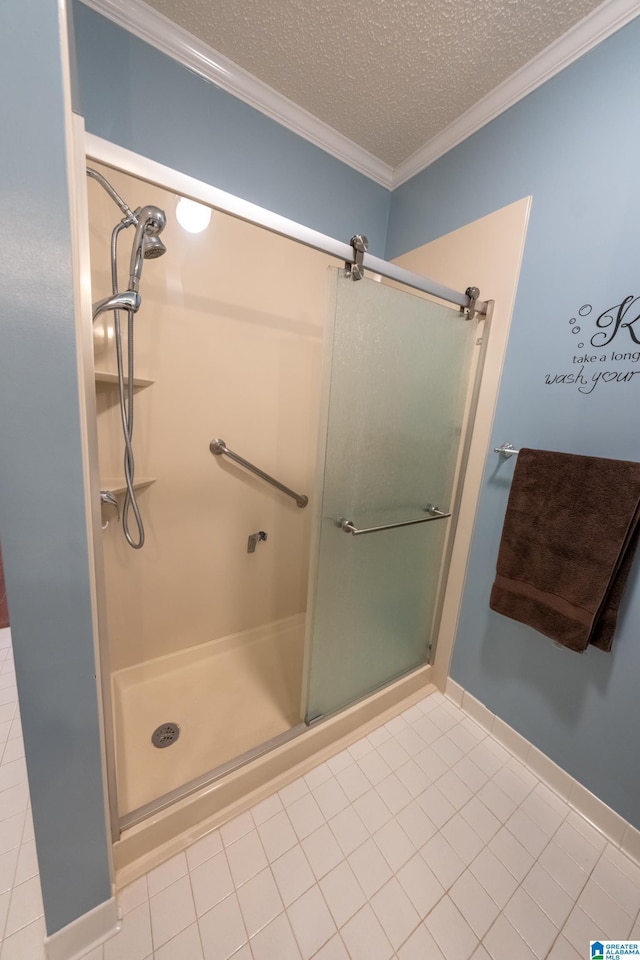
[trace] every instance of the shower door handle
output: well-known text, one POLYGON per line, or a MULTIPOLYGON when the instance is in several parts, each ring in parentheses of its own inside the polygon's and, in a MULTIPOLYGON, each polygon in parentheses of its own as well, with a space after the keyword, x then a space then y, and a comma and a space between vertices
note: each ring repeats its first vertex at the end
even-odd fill
POLYGON ((336 526, 343 530, 344 532, 355 536, 365 534, 429 522, 435 520, 449 518, 452 514, 449 512, 444 512, 429 504, 425 509, 431 516, 366 528, 358 529, 352 521, 342 517, 338 518, 335 522, 336 526))

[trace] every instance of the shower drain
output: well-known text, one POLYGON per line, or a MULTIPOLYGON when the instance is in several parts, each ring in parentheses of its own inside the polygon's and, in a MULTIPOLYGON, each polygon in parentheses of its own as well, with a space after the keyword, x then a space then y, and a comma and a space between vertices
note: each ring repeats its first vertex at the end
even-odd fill
POLYGON ((156 728, 151 737, 151 741, 154 746, 158 748, 164 748, 170 746, 178 740, 180 733, 180 728, 178 724, 174 723, 164 723, 156 728))

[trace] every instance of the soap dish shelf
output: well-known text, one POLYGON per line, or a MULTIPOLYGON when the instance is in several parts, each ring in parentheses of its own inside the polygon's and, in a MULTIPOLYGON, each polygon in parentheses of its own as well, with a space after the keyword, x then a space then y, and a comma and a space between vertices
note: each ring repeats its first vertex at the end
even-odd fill
MULTIPOLYGON (((125 493, 127 488, 124 478, 110 478, 101 480, 100 485, 101 490, 108 491, 117 496, 125 493)), ((141 478, 134 480, 133 486, 134 490, 138 490, 148 487, 156 482, 156 478, 141 478)))
MULTIPOLYGON (((103 384, 109 386, 116 386, 118 383, 118 374, 104 371, 95 371, 95 378, 96 384, 103 384)), ((139 388, 145 388, 153 385, 155 381, 151 379, 138 377, 134 377, 133 382, 134 387, 139 388)), ((125 385, 128 385, 128 378, 125 377, 125 385)))

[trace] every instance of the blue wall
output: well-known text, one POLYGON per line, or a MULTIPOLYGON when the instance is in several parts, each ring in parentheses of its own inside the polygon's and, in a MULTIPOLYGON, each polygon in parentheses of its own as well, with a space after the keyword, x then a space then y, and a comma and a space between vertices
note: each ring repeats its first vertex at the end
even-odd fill
MULTIPOLYGON (((503 442, 588 455, 640 460, 640 373, 622 382, 592 381, 593 371, 626 374, 640 371, 640 348, 623 329, 608 346, 591 346, 596 316, 629 295, 640 296, 640 183, 638 162, 640 101, 640 21, 636 20, 393 193, 386 255, 394 257, 524 196, 533 195, 531 217, 491 447, 503 442), (546 375, 580 372, 573 358, 587 353, 599 358, 583 367, 585 383, 545 382, 546 375), (635 358, 612 360, 611 353, 635 353, 635 358)), ((488 455, 452 668, 454 679, 627 819, 640 828, 640 777, 636 741, 640 723, 640 564, 635 562, 612 654, 591 649, 584 657, 560 648, 536 632, 490 611, 488 601, 514 462, 488 455)), ((575 491, 579 514, 580 489, 575 491)))
POLYGON ((111 897, 101 761, 98 700, 96 683, 80 424, 70 218, 65 147, 61 47, 57 0, 3 0, 0 8, 0 128, 3 132, 0 154, 0 185, 2 200, 0 278, 0 522, 20 704, 47 929, 50 934, 111 897))
POLYGON ((76 37, 81 108, 88 131, 345 242, 358 231, 369 237, 371 253, 384 253, 390 197, 389 191, 184 67, 78 2, 73 5, 76 37))

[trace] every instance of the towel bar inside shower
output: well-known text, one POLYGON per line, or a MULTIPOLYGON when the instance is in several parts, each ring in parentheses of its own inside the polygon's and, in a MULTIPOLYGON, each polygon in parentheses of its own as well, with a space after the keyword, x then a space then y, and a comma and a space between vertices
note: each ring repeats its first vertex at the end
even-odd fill
POLYGON ((451 513, 442 511, 432 505, 428 505, 425 509, 431 516, 365 528, 357 528, 351 520, 341 517, 336 520, 336 526, 345 532, 355 536, 423 523, 439 519, 449 518, 451 513))
POLYGON ((308 504, 308 496, 297 493, 236 453, 228 448, 224 440, 216 438, 211 441, 209 446, 212 454, 217 455, 224 455, 236 462, 251 472, 294 499, 298 507, 303 508, 308 504))

